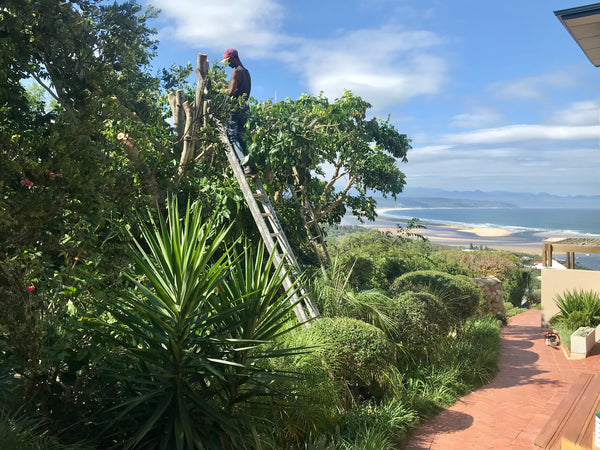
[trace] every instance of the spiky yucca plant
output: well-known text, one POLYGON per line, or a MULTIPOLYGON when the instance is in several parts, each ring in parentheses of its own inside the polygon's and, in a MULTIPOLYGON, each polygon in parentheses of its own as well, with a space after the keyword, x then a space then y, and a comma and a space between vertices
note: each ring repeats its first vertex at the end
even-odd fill
POLYGON ((294 305, 288 301, 291 293, 282 288, 282 267, 274 267, 272 259, 266 259, 261 246, 253 259, 248 246, 238 255, 233 249, 238 243, 225 245, 229 227, 216 227, 214 218, 204 222, 199 205, 189 205, 183 218, 179 216, 176 199, 168 202, 168 218, 141 224, 141 239, 134 239, 134 260, 142 276, 129 277, 135 286, 130 296, 100 305, 105 312, 103 320, 89 321, 98 336, 115 349, 110 374, 115 377, 114 400, 113 418, 106 430, 106 440, 124 448, 251 448, 260 446, 258 435, 254 431, 252 410, 243 406, 253 399, 269 395, 268 385, 278 374, 262 368, 256 361, 262 358, 279 356, 281 352, 269 343, 273 338, 297 326, 289 321, 294 305))

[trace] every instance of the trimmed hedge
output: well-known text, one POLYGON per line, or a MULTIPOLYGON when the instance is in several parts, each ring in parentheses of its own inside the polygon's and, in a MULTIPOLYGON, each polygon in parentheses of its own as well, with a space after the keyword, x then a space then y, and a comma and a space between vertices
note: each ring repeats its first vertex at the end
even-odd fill
POLYGON ((449 333, 451 323, 448 319, 449 313, 445 305, 433 294, 424 292, 416 292, 408 291, 400 295, 396 300, 396 310, 391 315, 394 322, 395 337, 397 342, 412 347, 429 347, 441 338, 449 333))
POLYGON ((394 362, 395 354, 393 345, 379 328, 359 320, 350 318, 340 317, 336 318, 325 318, 312 322, 310 326, 303 331, 310 337, 310 341, 319 346, 315 350, 314 355, 321 359, 323 365, 333 376, 342 378, 349 383, 360 384, 370 384, 383 369, 394 362))
POLYGON ((442 303, 446 306, 452 322, 459 323, 465 320, 469 317, 475 314, 480 303, 484 301, 483 293, 480 287, 466 276, 460 275, 452 275, 443 272, 429 271, 419 271, 408 273, 396 278, 390 287, 389 292, 391 296, 397 296, 407 291, 424 292, 428 292, 437 296, 442 303))

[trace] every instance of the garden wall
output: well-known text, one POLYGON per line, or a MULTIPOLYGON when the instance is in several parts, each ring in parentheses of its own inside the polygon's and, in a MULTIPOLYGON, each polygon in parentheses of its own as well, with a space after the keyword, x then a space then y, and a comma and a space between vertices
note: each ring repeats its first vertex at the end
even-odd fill
POLYGON ((541 270, 541 303, 542 311, 541 326, 548 326, 550 319, 559 312, 559 310, 554 300, 557 295, 569 290, 580 290, 600 292, 600 271, 572 269, 564 270, 545 268, 541 270))
POLYGON ((490 306, 490 310, 493 315, 498 318, 504 318, 506 314, 504 303, 504 295, 501 281, 495 277, 486 277, 484 278, 475 278, 471 279, 482 289, 485 298, 490 306))

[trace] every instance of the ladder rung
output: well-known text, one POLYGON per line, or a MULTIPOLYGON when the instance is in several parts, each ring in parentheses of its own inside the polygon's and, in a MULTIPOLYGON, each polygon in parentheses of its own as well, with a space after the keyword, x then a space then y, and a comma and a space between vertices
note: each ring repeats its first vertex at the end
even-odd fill
POLYGON ((282 233, 276 232, 275 233, 271 233, 271 236, 274 237, 281 237, 282 235, 282 233))
POLYGON ((254 198, 261 198, 265 197, 265 194, 257 192, 256 192, 252 194, 254 198))

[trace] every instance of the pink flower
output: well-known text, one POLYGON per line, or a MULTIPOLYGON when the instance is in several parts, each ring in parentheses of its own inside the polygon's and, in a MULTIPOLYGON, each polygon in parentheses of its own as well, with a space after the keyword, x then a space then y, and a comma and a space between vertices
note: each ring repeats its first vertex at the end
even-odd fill
POLYGON ((59 173, 49 172, 49 176, 52 180, 53 179, 57 177, 60 177, 61 175, 59 173))
POLYGON ((31 285, 27 287, 27 289, 30 293, 31 292, 36 288, 32 285, 31 285))
POLYGON ((26 179, 22 179, 20 183, 22 186, 31 187, 35 184, 31 181, 26 179))

